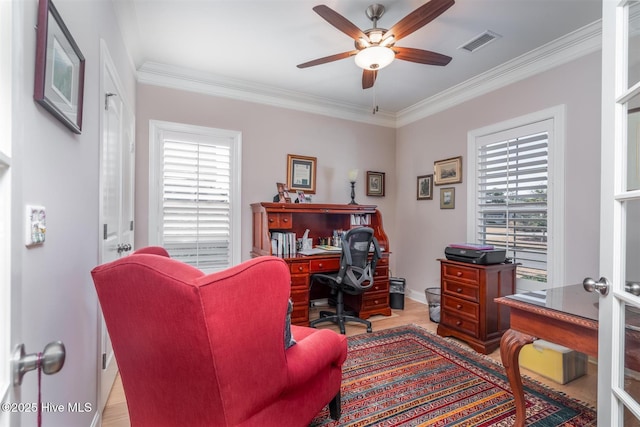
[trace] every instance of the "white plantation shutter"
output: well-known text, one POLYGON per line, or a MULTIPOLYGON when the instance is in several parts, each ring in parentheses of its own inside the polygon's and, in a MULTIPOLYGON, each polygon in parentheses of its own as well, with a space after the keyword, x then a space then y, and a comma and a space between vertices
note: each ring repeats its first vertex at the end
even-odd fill
POLYGON ((547 282, 548 181, 549 142, 547 131, 511 139, 480 145, 477 154, 477 227, 477 241, 507 249, 507 256, 522 265, 518 267, 518 277, 539 282, 547 282))
POLYGON ((150 225, 150 244, 158 244, 166 248, 171 257, 192 265, 206 272, 222 270, 239 262, 239 157, 239 133, 169 123, 159 122, 151 124, 155 138, 152 156, 156 171, 150 170, 152 187, 154 183, 158 187, 150 190, 151 204, 157 211, 151 210, 150 225))

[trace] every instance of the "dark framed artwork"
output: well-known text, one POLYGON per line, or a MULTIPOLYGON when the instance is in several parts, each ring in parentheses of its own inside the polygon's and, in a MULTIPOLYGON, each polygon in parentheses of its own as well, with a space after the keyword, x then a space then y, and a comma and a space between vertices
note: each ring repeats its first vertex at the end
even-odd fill
POLYGON ((308 194, 315 194, 316 190, 316 167, 317 161, 316 157, 303 156, 288 154, 287 159, 287 185, 289 190, 297 191, 300 190, 308 194))
POLYGON ((455 187, 448 187, 446 188, 440 188, 440 209, 455 209, 455 187))
POLYGON ((37 25, 34 99, 72 131, 78 134, 82 131, 83 92, 84 86, 85 59, 51 0, 40 0, 38 10, 38 21, 37 25))
POLYGON ((367 196, 378 196, 380 197, 385 196, 385 173, 381 172, 367 171, 366 174, 367 181, 367 185, 366 192, 367 196))
POLYGON ((435 185, 451 184, 456 183, 462 183, 462 155, 457 157, 441 160, 434 162, 434 181, 435 185))
POLYGON ((420 176, 417 177, 417 200, 433 200, 433 174, 428 175, 420 176))

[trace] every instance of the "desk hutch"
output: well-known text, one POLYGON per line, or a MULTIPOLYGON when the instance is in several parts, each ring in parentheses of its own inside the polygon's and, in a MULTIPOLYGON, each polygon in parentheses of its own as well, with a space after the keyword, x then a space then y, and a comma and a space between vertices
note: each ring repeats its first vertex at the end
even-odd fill
MULTIPOLYGON (((366 319, 374 314, 391 315, 389 303, 389 241, 382 224, 382 216, 374 205, 319 204, 313 203, 268 203, 264 202, 251 204, 252 212, 253 232, 251 257, 272 255, 271 233, 278 231, 295 233, 297 238, 301 238, 306 230, 310 230, 309 236, 317 244, 319 238, 332 236, 334 230, 342 230, 346 231, 355 226, 364 225, 372 228, 382 250, 382 257, 377 263, 373 287, 362 295, 345 295, 345 304, 355 311, 360 318, 366 319)), ((315 273, 339 271, 340 253, 324 253, 309 256, 298 255, 292 256, 284 256, 284 261, 289 265, 291 274, 291 296, 294 306, 292 317, 292 324, 309 326, 310 276, 315 273)))

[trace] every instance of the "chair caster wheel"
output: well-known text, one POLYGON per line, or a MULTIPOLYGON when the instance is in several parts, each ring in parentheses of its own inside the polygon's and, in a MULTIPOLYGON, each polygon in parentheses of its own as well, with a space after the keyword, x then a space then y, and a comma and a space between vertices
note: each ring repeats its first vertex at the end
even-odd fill
POLYGON ((367 333, 372 333, 372 328, 370 327, 367 328, 367 333))

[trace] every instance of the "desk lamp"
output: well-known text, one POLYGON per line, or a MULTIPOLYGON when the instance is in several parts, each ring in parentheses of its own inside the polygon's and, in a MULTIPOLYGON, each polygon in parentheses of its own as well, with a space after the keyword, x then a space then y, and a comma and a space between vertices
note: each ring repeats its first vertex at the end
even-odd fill
POLYGON ((349 204, 352 205, 358 205, 355 201, 355 192, 354 188, 358 173, 358 169, 352 169, 354 170, 350 170, 348 175, 351 186, 351 200, 349 204))

